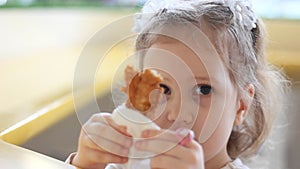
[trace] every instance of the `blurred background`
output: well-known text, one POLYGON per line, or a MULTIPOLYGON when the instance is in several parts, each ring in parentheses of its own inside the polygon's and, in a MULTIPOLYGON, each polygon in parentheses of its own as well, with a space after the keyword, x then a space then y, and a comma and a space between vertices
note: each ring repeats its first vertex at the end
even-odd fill
MULTIPOLYGON (((74 111, 72 99, 72 86, 77 60, 89 39, 105 26, 122 17, 136 13, 146 0, 10 0, 0 0, 0 131, 4 140, 58 159, 63 160, 72 152, 76 151, 77 141, 80 129, 80 124, 74 111)), ((274 129, 266 149, 260 152, 270 164, 271 168, 277 168, 294 169, 299 168, 300 143, 300 114, 300 55, 300 0, 253 0, 253 6, 258 15, 264 19, 268 33, 269 42, 267 48, 268 60, 284 70, 292 83, 292 90, 286 103, 287 110, 278 116, 274 129), (272 153, 276 152, 276 159, 272 153)), ((110 68, 118 65, 112 63, 122 61, 131 49, 126 45, 121 45, 109 52, 113 59, 108 61, 109 65, 105 72, 107 76, 111 74, 110 68)), ((109 91, 108 85, 103 84, 98 87, 99 93, 97 100, 103 105, 101 111, 111 111, 113 107, 109 91)), ((88 101, 80 107, 88 118, 93 112, 88 101)))

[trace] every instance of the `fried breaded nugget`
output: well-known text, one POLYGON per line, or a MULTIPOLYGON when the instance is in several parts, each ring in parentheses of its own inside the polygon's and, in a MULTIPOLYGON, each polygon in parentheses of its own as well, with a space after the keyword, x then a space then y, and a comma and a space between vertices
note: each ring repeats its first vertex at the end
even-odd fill
POLYGON ((153 90, 157 90, 161 92, 162 90, 159 85, 162 80, 162 78, 156 71, 148 69, 146 69, 142 72, 138 72, 133 69, 133 67, 129 66, 125 69, 125 76, 126 86, 128 86, 121 89, 121 90, 127 93, 128 95, 127 105, 132 108, 132 107, 142 112, 145 112, 150 109, 151 105, 150 98, 150 94, 153 90))

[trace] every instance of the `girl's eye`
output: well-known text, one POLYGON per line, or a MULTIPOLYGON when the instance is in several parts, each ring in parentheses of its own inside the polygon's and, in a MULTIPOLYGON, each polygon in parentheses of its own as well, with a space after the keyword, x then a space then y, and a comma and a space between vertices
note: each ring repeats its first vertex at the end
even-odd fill
POLYGON ((163 90, 163 93, 166 95, 171 95, 171 90, 168 86, 164 84, 160 84, 160 86, 163 90))
POLYGON ((198 85, 196 89, 196 94, 205 95, 209 95, 212 91, 212 87, 209 85, 198 85))

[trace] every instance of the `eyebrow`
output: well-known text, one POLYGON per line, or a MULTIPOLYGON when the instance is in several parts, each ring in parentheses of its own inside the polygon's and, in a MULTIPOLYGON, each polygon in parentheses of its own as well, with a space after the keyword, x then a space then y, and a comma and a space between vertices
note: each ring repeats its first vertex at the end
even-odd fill
MULTIPOLYGON (((212 76, 211 75, 211 79, 209 76, 196 76, 191 79, 193 80, 194 79, 202 81, 209 81, 207 82, 213 81, 215 83, 220 81, 216 79, 212 76)), ((163 81, 170 81, 168 82, 172 81, 172 79, 168 77, 163 77, 163 81)))
POLYGON ((196 76, 194 78, 197 80, 212 81, 217 82, 219 81, 213 77, 205 76, 196 76))

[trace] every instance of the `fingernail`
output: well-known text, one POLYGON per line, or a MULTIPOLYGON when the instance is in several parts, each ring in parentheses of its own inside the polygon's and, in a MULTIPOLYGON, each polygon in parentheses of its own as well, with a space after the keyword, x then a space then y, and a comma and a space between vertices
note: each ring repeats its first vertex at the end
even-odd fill
POLYGON ((191 130, 184 128, 180 128, 176 130, 176 135, 178 139, 180 145, 185 146, 189 144, 194 138, 194 132, 191 130))

